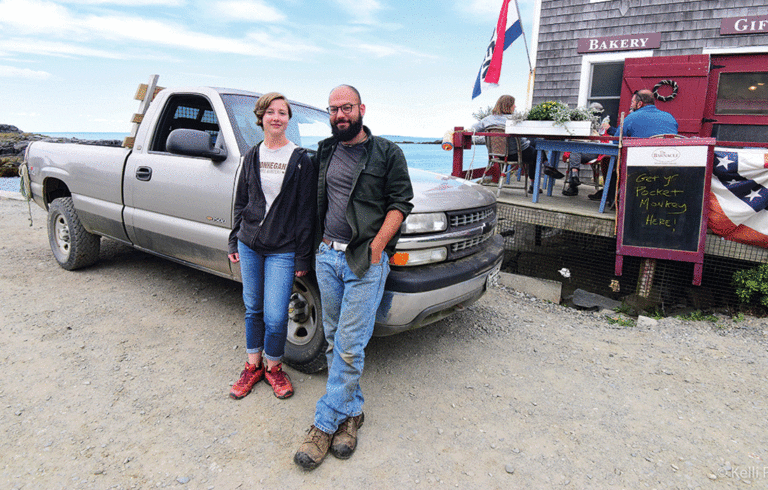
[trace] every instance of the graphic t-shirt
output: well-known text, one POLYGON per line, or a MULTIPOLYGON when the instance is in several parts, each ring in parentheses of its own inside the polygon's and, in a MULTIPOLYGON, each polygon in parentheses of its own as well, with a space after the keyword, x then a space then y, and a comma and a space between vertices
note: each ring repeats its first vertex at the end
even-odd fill
POLYGON ((278 149, 269 149, 262 143, 259 148, 260 171, 262 190, 266 200, 266 207, 265 216, 268 215, 270 209, 274 201, 280 192, 290 158, 297 145, 289 141, 289 143, 278 149))

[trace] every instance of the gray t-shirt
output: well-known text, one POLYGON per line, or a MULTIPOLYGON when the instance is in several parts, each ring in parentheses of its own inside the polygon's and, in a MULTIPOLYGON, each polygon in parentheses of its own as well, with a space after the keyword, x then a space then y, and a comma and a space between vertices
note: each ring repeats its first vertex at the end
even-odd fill
POLYGON ((326 214, 324 226, 324 238, 344 243, 349 243, 352 236, 352 230, 346 219, 346 213, 349 197, 351 193, 354 170, 362 158, 365 152, 365 146, 361 144, 350 146, 338 144, 329 164, 326 179, 328 202, 328 210, 326 214))

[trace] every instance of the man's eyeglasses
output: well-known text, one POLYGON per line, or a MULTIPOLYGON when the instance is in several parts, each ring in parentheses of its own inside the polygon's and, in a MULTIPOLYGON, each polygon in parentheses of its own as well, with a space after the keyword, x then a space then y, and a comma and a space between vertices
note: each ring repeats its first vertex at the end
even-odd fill
POLYGON ((337 114, 339 110, 345 114, 350 114, 353 107, 361 104, 357 103, 353 104, 345 104, 341 106, 331 106, 327 107, 327 111, 332 115, 337 114))

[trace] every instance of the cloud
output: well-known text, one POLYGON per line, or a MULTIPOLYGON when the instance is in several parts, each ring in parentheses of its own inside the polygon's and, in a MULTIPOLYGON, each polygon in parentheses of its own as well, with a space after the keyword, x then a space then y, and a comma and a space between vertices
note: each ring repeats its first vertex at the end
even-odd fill
POLYGON ((39 80, 44 80, 50 77, 50 73, 43 71, 36 71, 24 68, 20 68, 4 65, 0 65, 0 77, 7 78, 19 78, 39 80))
POLYGON ((17 28, 24 32, 41 32, 48 33, 71 32, 71 24, 73 20, 67 9, 57 4, 48 1, 30 0, 1 0, 0 5, 0 25, 5 25, 17 28))
POLYGON ((276 23, 285 21, 286 17, 282 12, 268 5, 261 0, 224 0, 211 3, 211 12, 215 13, 218 17, 229 20, 235 20, 243 22, 255 22, 276 23))
MULTIPOLYGON (((493 21, 497 20, 501 9, 502 0, 457 0, 454 7, 464 15, 469 14, 468 19, 480 22, 486 22, 489 20, 493 21)), ((533 0, 518 0, 517 2, 522 16, 527 11, 532 11, 533 7, 533 0)), ((510 12, 515 10, 515 1, 509 3, 510 12)))
MULTIPOLYGON (((25 34, 36 33, 45 33, 48 38, 57 37, 68 40, 63 42, 47 41, 13 41, 0 39, 0 50, 11 52, 31 53, 66 56, 90 56, 112 58, 125 58, 130 57, 122 53, 126 48, 119 43, 130 43, 131 48, 140 48, 144 46, 160 45, 188 50, 242 55, 269 58, 299 58, 305 54, 320 51, 316 46, 309 45, 298 39, 292 39, 287 35, 274 36, 263 31, 248 33, 242 38, 225 37, 195 31, 176 23, 134 16, 112 14, 108 15, 75 15, 62 6, 46 0, 0 0, 0 26, 5 25, 25 34), (103 48, 82 47, 82 42, 105 47, 105 41, 115 41, 114 54, 103 48), (70 43, 69 39, 77 39, 80 44, 70 43)), ((232 4, 251 6, 263 5, 261 0, 231 0, 232 4)), ((277 19, 281 14, 273 9, 267 8, 272 19, 277 19)))
POLYGON ((62 3, 78 5, 103 5, 126 6, 157 6, 170 7, 183 6, 186 2, 186 0, 59 0, 59 3, 62 3))
POLYGON ((32 54, 39 54, 53 56, 71 57, 80 56, 95 57, 113 59, 122 59, 127 57, 110 51, 101 50, 64 42, 46 41, 41 41, 24 38, 13 38, 15 39, 0 40, 0 56, 5 52, 32 54))
POLYGON ((336 3, 345 10, 348 15, 352 18, 354 22, 366 24, 373 24, 375 20, 375 14, 383 8, 378 0, 335 0, 336 3))
POLYGON ((398 45, 383 45, 367 44, 359 44, 355 47, 362 51, 377 57, 400 56, 413 57, 425 59, 439 59, 440 57, 435 55, 422 53, 418 52, 406 47, 398 45))

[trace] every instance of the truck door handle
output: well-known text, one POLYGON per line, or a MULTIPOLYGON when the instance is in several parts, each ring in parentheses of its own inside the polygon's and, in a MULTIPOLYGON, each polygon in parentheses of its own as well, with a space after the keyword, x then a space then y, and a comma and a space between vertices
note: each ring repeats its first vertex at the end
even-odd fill
POLYGON ((707 118, 703 118, 702 121, 702 123, 713 123, 718 121, 715 119, 707 118))
POLYGON ((152 171, 151 167, 141 166, 136 169, 136 176, 137 180, 144 181, 149 181, 152 175, 152 171))

